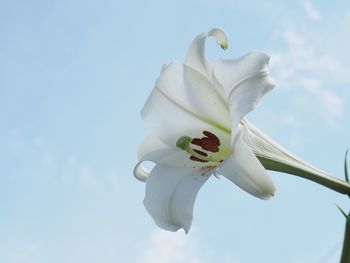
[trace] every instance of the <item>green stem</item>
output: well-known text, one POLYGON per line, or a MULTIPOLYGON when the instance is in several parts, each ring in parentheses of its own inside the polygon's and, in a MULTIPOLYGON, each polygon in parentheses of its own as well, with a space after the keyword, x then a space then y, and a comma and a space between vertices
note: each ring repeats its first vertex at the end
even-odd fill
MULTIPOLYGON (((345 231, 343 244, 343 248, 340 263, 350 263, 350 223, 347 221, 346 220, 345 231)), ((350 213, 348 215, 350 218, 350 213)))
POLYGON ((257 156, 260 161, 265 168, 269 170, 282 172, 295 175, 312 181, 343 194, 350 195, 350 184, 337 178, 328 175, 316 170, 310 170, 305 167, 301 168, 295 166, 297 165, 289 164, 284 162, 280 162, 262 157, 257 156))

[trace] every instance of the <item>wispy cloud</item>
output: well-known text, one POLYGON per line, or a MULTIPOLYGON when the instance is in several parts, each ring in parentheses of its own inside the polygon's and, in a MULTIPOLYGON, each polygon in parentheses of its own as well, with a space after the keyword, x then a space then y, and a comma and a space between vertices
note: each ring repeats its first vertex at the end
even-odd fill
POLYGON ((285 41, 287 45, 287 51, 272 54, 271 67, 278 82, 280 88, 286 88, 293 89, 300 88, 303 90, 302 95, 304 101, 307 96, 307 101, 312 101, 314 105, 320 105, 321 110, 323 111, 321 115, 325 118, 329 125, 333 125, 341 116, 343 112, 343 100, 332 87, 326 87, 326 83, 348 80, 350 71, 343 66, 332 56, 318 51, 307 43, 304 36, 291 27, 284 31, 282 37, 285 41))
POLYGON ((9 241, 5 246, 5 250, 3 250, 0 256, 0 260, 3 262, 29 263, 39 262, 38 261, 41 250, 39 245, 35 243, 31 243, 27 241, 21 240, 9 240, 9 241))
POLYGON ((176 263, 180 262, 193 263, 202 263, 206 261, 203 257, 203 253, 200 253, 198 245, 196 239, 179 231, 175 233, 171 232, 167 232, 162 230, 155 230, 145 244, 144 249, 137 263, 176 263))
POLYGON ((319 101, 324 109, 326 115, 329 122, 333 125, 335 120, 339 119, 343 111, 343 107, 344 103, 342 98, 336 94, 335 93, 334 91, 322 87, 322 83, 320 81, 313 79, 303 79, 302 82, 303 86, 304 86, 306 91, 308 91, 310 95, 315 96, 319 101))
POLYGON ((41 136, 36 136, 38 137, 34 138, 34 147, 40 151, 41 159, 42 163, 46 166, 49 166, 53 164, 54 162, 53 146, 43 137, 41 136))
POLYGON ((308 18, 312 20, 319 21, 321 18, 321 16, 319 12, 316 7, 315 7, 311 1, 312 0, 304 0, 303 2, 303 6, 306 12, 308 18))
POLYGON ((118 192, 120 189, 120 179, 115 171, 108 171, 98 172, 94 171, 89 165, 83 165, 78 163, 78 165, 76 168, 72 167, 70 168, 73 174, 76 173, 79 177, 79 181, 81 185, 93 191, 101 194, 108 192, 118 192))

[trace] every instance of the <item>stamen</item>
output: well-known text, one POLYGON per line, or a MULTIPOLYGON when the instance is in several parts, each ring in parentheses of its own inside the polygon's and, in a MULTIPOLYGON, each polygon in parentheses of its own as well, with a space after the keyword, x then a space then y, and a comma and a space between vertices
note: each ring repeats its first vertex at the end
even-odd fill
POLYGON ((194 141, 201 144, 200 145, 204 150, 208 150, 214 152, 215 149, 215 151, 219 151, 219 150, 218 146, 217 146, 206 137, 199 139, 198 138, 192 139, 191 137, 187 136, 181 136, 176 143, 176 146, 181 149, 184 150, 191 155, 190 158, 191 160, 201 162, 215 162, 219 163, 222 159, 218 159, 208 155, 207 153, 196 149, 192 149, 190 145, 192 141, 194 141))
POLYGON ((190 158, 190 160, 200 162, 208 162, 208 161, 200 159, 196 157, 191 155, 190 158))
POLYGON ((219 147, 208 138, 206 137, 205 137, 201 139, 201 145, 202 149, 212 152, 214 152, 214 153, 219 151, 219 147))
POLYGON ((199 146, 201 146, 202 142, 201 144, 201 139, 197 138, 193 138, 191 142, 193 144, 199 146))
POLYGON ((197 151, 193 149, 189 146, 188 146, 186 150, 186 152, 188 152, 191 156, 195 157, 204 161, 217 162, 217 163, 221 161, 221 159, 219 159, 211 157, 204 156, 201 154, 197 153, 197 151))
POLYGON ((208 131, 203 131, 203 134, 209 138, 212 142, 218 146, 220 146, 220 139, 214 134, 208 131))
MULTIPOLYGON (((198 158, 192 155, 190 157, 191 160, 201 162, 208 162, 208 161, 198 158)), ((203 157, 207 157, 208 155, 208 154, 202 151, 195 149, 193 149, 195 152, 203 156, 203 157)))
POLYGON ((192 139, 191 143, 195 145, 199 146, 204 150, 212 152, 214 152, 214 153, 219 151, 220 141, 218 137, 212 133, 207 131, 203 131, 203 133, 206 137, 192 139))
POLYGON ((195 149, 193 149, 194 151, 203 156, 206 157, 208 156, 208 154, 202 151, 195 149))

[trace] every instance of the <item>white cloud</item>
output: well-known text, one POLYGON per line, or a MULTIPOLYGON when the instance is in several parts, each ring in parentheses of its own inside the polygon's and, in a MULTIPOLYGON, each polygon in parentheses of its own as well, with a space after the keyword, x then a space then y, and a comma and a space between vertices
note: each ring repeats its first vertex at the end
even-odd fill
POLYGON ((95 176, 93 175, 91 170, 90 167, 86 166, 82 166, 80 169, 79 173, 79 177, 81 181, 82 184, 88 187, 95 187, 97 186, 97 182, 95 176))
POLYGON ((115 193, 120 191, 120 185, 121 183, 117 173, 113 171, 103 171, 97 172, 91 167, 87 165, 81 165, 78 163, 76 168, 73 166, 69 168, 73 174, 78 174, 81 185, 90 190, 99 194, 110 193, 115 193))
POLYGON ((54 159, 53 152, 54 152, 53 147, 44 137, 39 136, 35 137, 33 141, 34 147, 40 151, 42 165, 49 166, 53 164, 54 163, 54 159))
POLYGON ((315 48, 308 44, 309 41, 305 39, 305 35, 302 35, 299 30, 289 27, 283 32, 282 37, 286 43, 288 49, 284 52, 272 54, 271 66, 275 68, 281 80, 288 78, 295 77, 295 75, 308 74, 316 76, 321 76, 325 75, 339 81, 349 81, 350 72, 348 68, 339 63, 337 58, 322 52, 318 52, 315 48))
POLYGON ((282 35, 287 45, 287 51, 271 54, 271 67, 273 71, 273 75, 277 80, 279 88, 296 89, 302 89, 300 101, 304 101, 309 104, 312 100, 314 107, 319 107, 322 111, 322 115, 331 126, 340 118, 343 112, 343 100, 335 91, 332 87, 326 87, 326 83, 336 83, 340 81, 349 82, 350 71, 339 63, 336 58, 318 51, 307 43, 304 36, 292 28, 288 28, 282 35))
POLYGON ((308 17, 309 18, 312 20, 319 21, 321 18, 321 16, 319 12, 316 8, 312 3, 310 0, 304 0, 303 2, 303 6, 305 10, 308 17))
POLYGON ((154 231, 151 235, 148 241, 144 244, 144 249, 137 263, 179 263, 183 262, 190 263, 202 263, 206 261, 203 257, 203 253, 200 253, 197 241, 190 235, 186 235, 182 232, 170 232, 164 231, 159 229, 154 231))
POLYGON ((322 87, 320 82, 316 80, 312 79, 304 79, 302 82, 305 88, 310 94, 311 95, 316 97, 321 103, 327 115, 327 118, 329 122, 329 124, 334 125, 333 121, 337 120, 341 115, 343 111, 343 106, 344 102, 343 102, 342 98, 341 98, 331 90, 323 88, 322 87))
POLYGON ((8 148, 9 152, 12 156, 21 157, 23 162, 29 158, 34 158, 38 160, 40 164, 47 167, 53 165, 54 161, 54 149, 53 145, 49 143, 46 139, 40 136, 29 139, 17 138, 21 136, 17 136, 8 143, 8 148))
POLYGON ((16 156, 17 156, 23 153, 24 152, 24 148, 25 148, 22 142, 18 141, 14 141, 10 143, 9 144, 8 146, 10 154, 16 156))
POLYGON ((30 243, 26 241, 22 240, 9 240, 5 247, 5 250, 3 250, 0 256, 0 260, 3 262, 24 263, 31 263, 38 262, 40 253, 40 248, 38 244, 34 243, 30 243))

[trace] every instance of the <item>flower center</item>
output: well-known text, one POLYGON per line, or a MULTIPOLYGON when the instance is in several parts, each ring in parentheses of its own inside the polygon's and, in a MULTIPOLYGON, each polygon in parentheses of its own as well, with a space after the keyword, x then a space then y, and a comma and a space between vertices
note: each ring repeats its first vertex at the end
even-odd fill
POLYGON ((184 136, 180 137, 177 141, 176 146, 190 154, 189 159, 196 162, 206 163, 211 162, 215 166, 219 164, 228 157, 230 150, 222 146, 219 138, 214 134, 208 131, 203 131, 203 137, 199 138, 192 138, 188 136, 184 136))

